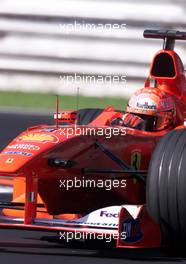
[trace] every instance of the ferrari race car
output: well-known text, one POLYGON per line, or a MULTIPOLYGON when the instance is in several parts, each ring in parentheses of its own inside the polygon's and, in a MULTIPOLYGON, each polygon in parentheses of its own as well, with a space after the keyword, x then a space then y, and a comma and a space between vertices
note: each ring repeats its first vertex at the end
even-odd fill
MULTIPOLYGON (((58 233, 60 239, 68 241, 75 239, 84 240, 91 239, 109 241, 114 241, 114 246, 120 248, 139 248, 160 247, 168 245, 173 241, 179 242, 185 238, 186 232, 186 133, 185 125, 186 111, 186 84, 184 68, 181 59, 174 50, 175 40, 186 40, 186 32, 167 30, 144 30, 144 38, 150 38, 163 39, 163 49, 156 54, 151 64, 149 76, 146 81, 144 89, 156 89, 170 95, 174 100, 176 111, 175 122, 173 126, 158 130, 148 130, 125 126, 114 122, 122 117, 124 113, 110 106, 105 109, 84 109, 68 111, 58 109, 58 101, 57 104, 54 125, 40 125, 29 128, 10 142, 0 153, 0 174, 2 178, 10 176, 13 180, 13 193, 11 202, 1 202, 0 228, 49 231, 58 233)), ((144 107, 154 107, 145 102, 144 107)))

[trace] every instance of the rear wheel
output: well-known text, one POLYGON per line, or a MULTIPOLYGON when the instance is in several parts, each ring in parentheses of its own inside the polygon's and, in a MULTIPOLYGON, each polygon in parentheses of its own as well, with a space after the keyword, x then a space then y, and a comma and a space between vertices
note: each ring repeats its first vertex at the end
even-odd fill
POLYGON ((152 156, 149 168, 147 180, 147 207, 150 214, 153 218, 160 226, 165 237, 172 243, 178 243, 178 241, 181 241, 186 238, 186 129, 181 129, 179 130, 175 130, 171 132, 162 138, 158 144, 152 156))

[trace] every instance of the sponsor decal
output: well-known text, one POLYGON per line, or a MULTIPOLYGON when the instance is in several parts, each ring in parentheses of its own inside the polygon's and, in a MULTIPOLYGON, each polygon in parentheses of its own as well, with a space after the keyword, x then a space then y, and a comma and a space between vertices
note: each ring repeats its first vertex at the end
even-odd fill
POLYGON ((133 108, 139 108, 140 110, 144 109, 142 110, 153 110, 153 111, 157 110, 157 103, 155 102, 158 102, 158 97, 156 95, 152 96, 154 98, 150 98, 148 93, 144 93, 133 97, 129 100, 129 106, 133 108))
POLYGON ((100 213, 100 217, 109 217, 118 218, 119 217, 119 213, 113 213, 105 211, 101 211, 100 213))
POLYGON ((25 141, 36 142, 45 143, 47 142, 56 143, 58 142, 58 138, 56 136, 52 135, 45 134, 41 133, 31 133, 23 135, 18 138, 18 141, 25 141))
POLYGON ((164 111, 168 111, 174 108, 174 103, 171 97, 169 98, 161 99, 160 103, 159 110, 164 111))
POLYGON ((87 215, 76 220, 64 220, 62 221, 64 224, 69 226, 72 225, 85 226, 83 225, 90 226, 101 228, 106 227, 116 229, 118 228, 118 217, 120 210, 121 207, 119 206, 113 206, 109 207, 106 207, 92 212, 87 215))
POLYGON ((139 108, 153 110, 157 110, 157 107, 155 102, 149 98, 147 98, 142 100, 138 102, 137 103, 137 107, 139 108))
POLYGON ((143 238, 143 232, 141 228, 141 223, 139 218, 136 219, 130 218, 126 219, 125 219, 122 224, 122 232, 126 232, 126 237, 124 241, 128 243, 135 243, 139 241, 143 238))
POLYGON ((16 149, 31 150, 40 150, 40 147, 35 145, 27 144, 13 144, 15 145, 10 145, 6 148, 11 149, 16 149))
POLYGON ((14 159, 12 158, 8 158, 6 161, 7 164, 12 164, 14 161, 14 159))
POLYGON ((113 223, 97 222, 93 222, 83 221, 85 222, 81 221, 69 220, 64 223, 66 224, 71 224, 75 225, 73 224, 80 225, 94 226, 101 227, 110 227, 115 228, 113 227, 118 227, 118 223, 113 223))
POLYGON ((34 156, 32 155, 34 154, 25 152, 17 151, 5 151, 3 152, 2 153, 2 154, 9 155, 20 155, 29 157, 34 156))

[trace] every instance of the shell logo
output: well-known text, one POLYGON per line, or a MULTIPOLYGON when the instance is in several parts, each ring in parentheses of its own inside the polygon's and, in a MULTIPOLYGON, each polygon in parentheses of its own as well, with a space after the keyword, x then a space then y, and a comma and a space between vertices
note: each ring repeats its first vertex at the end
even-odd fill
POLYGON ((58 139, 58 138, 53 135, 44 134, 40 133, 31 133, 29 134, 24 135, 20 137, 19 137, 18 141, 25 141, 40 142, 44 143, 49 142, 57 143, 58 139))

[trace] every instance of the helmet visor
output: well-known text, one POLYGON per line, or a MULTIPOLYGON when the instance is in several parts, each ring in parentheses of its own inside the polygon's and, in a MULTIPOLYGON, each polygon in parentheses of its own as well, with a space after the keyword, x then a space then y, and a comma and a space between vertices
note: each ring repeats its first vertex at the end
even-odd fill
POLYGON ((157 116, 150 115, 138 114, 144 121, 144 130, 147 131, 156 131, 164 129, 171 125, 173 121, 173 114, 172 110, 170 111, 164 112, 160 112, 155 115, 157 116))

